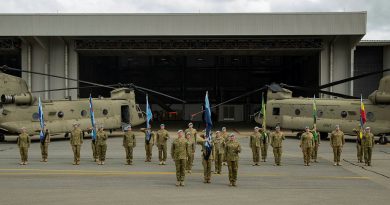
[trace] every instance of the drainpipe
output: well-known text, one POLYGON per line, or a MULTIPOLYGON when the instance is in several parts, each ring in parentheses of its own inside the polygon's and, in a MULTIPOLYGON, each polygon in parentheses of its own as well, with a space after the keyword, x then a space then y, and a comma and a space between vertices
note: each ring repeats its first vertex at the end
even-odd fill
MULTIPOLYGON (((351 50, 351 58, 350 56, 351 61, 350 64, 351 62, 350 69, 350 77, 353 77, 354 75, 354 53, 356 49, 356 46, 354 46, 351 50)), ((353 96, 354 94, 354 81, 350 81, 350 95, 353 96)))
POLYGON ((31 73, 30 73, 32 69, 32 46, 29 44, 28 43, 27 50, 27 69, 29 72, 27 74, 27 81, 28 89, 31 93, 32 84, 32 80, 31 77, 32 77, 31 73))

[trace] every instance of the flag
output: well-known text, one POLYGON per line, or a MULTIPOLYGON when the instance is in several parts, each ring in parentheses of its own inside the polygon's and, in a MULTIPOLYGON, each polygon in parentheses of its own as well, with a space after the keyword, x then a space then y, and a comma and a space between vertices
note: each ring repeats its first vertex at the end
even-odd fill
MULTIPOLYGON (((361 101, 360 105, 361 103, 360 110, 360 121, 361 129, 359 130, 362 130, 364 126, 364 125, 366 122, 366 113, 364 104, 362 98, 362 94, 361 96, 361 101)), ((363 134, 362 131, 360 131, 360 137, 361 139, 363 134)))
POLYGON ((312 112, 314 125, 316 125, 317 119, 317 111, 316 102, 316 98, 314 94, 313 103, 313 111, 312 112))
POLYGON ((92 127, 92 131, 91 136, 92 136, 92 140, 96 140, 96 124, 94 114, 92 99, 91 95, 90 93, 89 101, 90 115, 92 127))
MULTIPOLYGON (((147 128, 151 128, 150 123, 150 122, 152 118, 153 117, 152 112, 149 105, 148 99, 148 95, 146 95, 146 124, 147 128)), ((147 130, 146 135, 146 140, 149 142, 151 136, 151 132, 148 132, 147 130)))
POLYGON ((205 112, 204 119, 206 123, 206 136, 205 143, 206 151, 206 155, 204 156, 205 160, 208 160, 211 154, 212 147, 211 142, 211 133, 212 125, 211 112, 210 105, 208 97, 208 92, 206 92, 205 101, 205 112))
POLYGON ((38 112, 40 124, 40 141, 43 142, 44 138, 44 119, 42 105, 40 97, 39 96, 38 103, 38 112))
POLYGON ((266 104, 264 102, 264 96, 262 92, 262 103, 261 107, 262 121, 262 126, 265 131, 266 128, 266 104))

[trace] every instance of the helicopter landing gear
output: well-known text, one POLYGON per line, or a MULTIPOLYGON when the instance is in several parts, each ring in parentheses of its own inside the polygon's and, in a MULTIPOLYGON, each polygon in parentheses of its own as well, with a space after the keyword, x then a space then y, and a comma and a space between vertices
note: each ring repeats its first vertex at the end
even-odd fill
POLYGON ((384 133, 379 139, 379 143, 383 145, 388 143, 388 139, 384 133))
POLYGON ((326 132, 320 132, 320 136, 321 140, 326 140, 328 137, 328 133, 326 132))
POLYGON ((296 135, 297 140, 298 139, 301 139, 302 132, 298 132, 296 135))
POLYGON ((69 138, 69 133, 65 133, 64 138, 69 138))
POLYGON ((0 142, 4 142, 5 140, 5 135, 2 133, 0 133, 0 142))

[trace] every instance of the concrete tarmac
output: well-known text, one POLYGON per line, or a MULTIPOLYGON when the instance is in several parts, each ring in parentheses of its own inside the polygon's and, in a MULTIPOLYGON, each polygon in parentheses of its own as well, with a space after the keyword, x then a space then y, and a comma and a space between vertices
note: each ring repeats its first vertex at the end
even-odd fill
POLYGON ((51 143, 49 147, 49 163, 40 162, 40 148, 38 142, 33 143, 29 150, 29 164, 25 166, 18 165, 20 156, 17 146, 13 143, 0 144, 0 204, 8 205, 31 204, 49 205, 56 204, 167 204, 173 205, 178 204, 304 204, 373 204, 377 205, 390 203, 390 145, 375 145, 373 154, 372 167, 366 167, 361 164, 357 163, 355 143, 347 143, 343 149, 342 158, 342 166, 333 166, 333 154, 328 141, 322 141, 319 152, 319 163, 314 163, 309 167, 303 166, 303 157, 299 146, 299 140, 292 138, 287 138, 284 143, 281 167, 273 166, 273 155, 271 146, 268 151, 268 161, 258 166, 251 166, 252 153, 248 146, 248 138, 249 132, 240 132, 239 140, 243 149, 240 155, 238 182, 238 187, 228 187, 227 167, 224 165, 222 175, 212 175, 212 184, 203 184, 203 170, 200 154, 200 147, 197 145, 195 162, 192 173, 186 176, 186 187, 175 187, 176 181, 174 163, 170 155, 170 145, 177 132, 170 132, 172 137, 169 141, 167 166, 158 165, 157 147, 153 151, 153 159, 151 163, 144 162, 144 139, 142 133, 136 131, 137 139, 137 146, 134 151, 134 166, 125 165, 125 155, 121 137, 109 137, 106 165, 100 166, 92 161, 91 140, 86 138, 82 147, 81 156, 81 165, 77 166, 72 165, 73 156, 68 140, 58 140, 51 143))

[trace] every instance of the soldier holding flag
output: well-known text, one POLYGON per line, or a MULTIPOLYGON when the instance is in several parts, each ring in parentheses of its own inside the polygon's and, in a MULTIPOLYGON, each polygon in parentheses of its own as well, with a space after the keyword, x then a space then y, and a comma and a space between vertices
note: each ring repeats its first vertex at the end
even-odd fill
POLYGON ((48 154, 48 145, 50 141, 50 134, 48 129, 45 130, 46 123, 45 125, 44 120, 44 118, 42 105, 40 97, 39 96, 38 103, 38 112, 40 124, 40 129, 41 127, 40 134, 40 145, 42 158, 41 162, 47 162, 48 154))
POLYGON ((148 99, 148 95, 146 95, 146 128, 141 128, 140 130, 145 133, 145 145, 146 157, 145 162, 151 162, 152 154, 152 148, 154 144, 155 138, 155 133, 151 131, 151 127, 150 122, 153 116, 149 105, 148 99))

